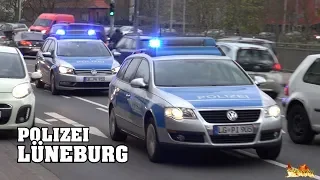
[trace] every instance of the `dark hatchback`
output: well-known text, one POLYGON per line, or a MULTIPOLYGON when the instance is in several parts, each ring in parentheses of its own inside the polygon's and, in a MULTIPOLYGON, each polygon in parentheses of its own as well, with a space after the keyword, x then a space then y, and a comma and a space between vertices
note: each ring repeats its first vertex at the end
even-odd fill
POLYGON ((36 56, 37 53, 42 46, 44 41, 44 36, 42 33, 38 32, 19 32, 14 36, 13 41, 13 43, 11 43, 11 46, 17 47, 21 52, 24 56, 36 56))
MULTIPOLYGON (((113 54, 117 61, 121 64, 124 60, 124 59, 140 49, 148 49, 149 47, 149 41, 155 37, 149 36, 148 36, 125 35, 117 44, 115 48, 112 49, 113 54)), ((158 37, 158 38, 161 42, 161 47, 172 47, 191 46, 195 47, 200 46, 216 46, 216 42, 213 38, 209 37, 173 37, 169 36, 171 37, 158 37)))
POLYGON ((79 35, 87 36, 88 30, 94 30, 96 34, 95 35, 96 37, 106 43, 107 41, 107 37, 104 26, 100 25, 85 23, 60 23, 62 24, 57 24, 53 25, 49 33, 48 37, 54 37, 58 38, 59 35, 56 34, 57 30, 61 29, 65 31, 66 35, 72 35, 81 36, 79 35))

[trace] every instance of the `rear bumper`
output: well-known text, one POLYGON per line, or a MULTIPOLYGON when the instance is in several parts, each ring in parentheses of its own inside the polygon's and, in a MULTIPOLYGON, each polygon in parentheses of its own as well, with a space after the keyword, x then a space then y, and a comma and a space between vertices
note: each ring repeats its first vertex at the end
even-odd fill
POLYGON ((40 49, 40 47, 18 47, 18 48, 23 55, 29 55, 33 56, 37 55, 37 54, 40 49))

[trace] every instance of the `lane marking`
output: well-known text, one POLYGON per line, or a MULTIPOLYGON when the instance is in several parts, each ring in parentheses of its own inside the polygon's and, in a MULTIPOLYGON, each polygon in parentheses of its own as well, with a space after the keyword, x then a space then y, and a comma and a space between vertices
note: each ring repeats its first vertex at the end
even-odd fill
POLYGON ((35 86, 35 83, 31 83, 31 85, 35 86))
POLYGON ((99 136, 105 138, 109 138, 98 129, 94 127, 90 127, 90 129, 89 133, 93 135, 99 136))
POLYGON ((68 99, 71 97, 67 96, 61 95, 61 97, 68 99))
POLYGON ((79 123, 63 116, 57 113, 53 112, 45 112, 45 114, 54 118, 61 121, 71 125, 78 124, 79 124, 79 123))
POLYGON ((103 105, 99 103, 86 99, 76 96, 71 96, 79 100, 84 101, 97 106, 101 107, 105 109, 108 109, 108 106, 103 105))
POLYGON ((286 133, 283 129, 282 131, 281 129, 282 133, 286 133))
POLYGON ((95 108, 98 110, 108 113, 109 111, 105 109, 101 108, 95 108))
POLYGON ((59 120, 55 119, 45 119, 45 121, 50 122, 55 122, 59 120))
MULTIPOLYGON (((75 126, 76 127, 85 127, 84 125, 80 124, 79 123, 65 117, 57 113, 53 112, 46 112, 43 114, 45 114, 59 120, 71 125, 75 126)), ((90 129, 89 133, 93 135, 99 136, 105 138, 109 138, 106 135, 101 132, 98 128, 94 127, 90 126, 92 127, 89 127, 90 129)))
POLYGON ((282 118, 285 118, 285 115, 281 115, 282 118))
MULTIPOLYGON (((266 160, 261 159, 262 160, 263 160, 263 161, 268 163, 282 168, 287 169, 287 165, 284 164, 273 160, 266 160)), ((234 150, 237 152, 253 158, 260 159, 257 155, 254 154, 243 150, 234 150)), ((315 179, 320 180, 320 176, 316 175, 315 174, 315 179)))
POLYGON ((35 123, 42 124, 51 125, 51 124, 41 119, 37 118, 35 118, 35 123))

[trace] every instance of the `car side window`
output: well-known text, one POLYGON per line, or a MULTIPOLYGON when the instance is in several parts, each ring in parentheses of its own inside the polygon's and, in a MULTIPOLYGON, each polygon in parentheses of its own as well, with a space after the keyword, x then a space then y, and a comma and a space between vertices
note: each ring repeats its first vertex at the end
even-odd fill
POLYGON ((138 67, 141 61, 141 59, 139 58, 133 58, 135 59, 131 60, 130 64, 127 69, 124 75, 123 80, 126 82, 130 83, 130 82, 135 74, 138 67))
POLYGON ((48 51, 46 52, 52 52, 55 48, 55 42, 53 40, 48 48, 48 51))
POLYGON ((305 74, 303 78, 303 81, 307 83, 318 85, 320 85, 320 59, 317 59, 309 68, 305 74))
POLYGON ((129 64, 130 64, 131 60, 132 59, 129 59, 124 62, 123 63, 120 68, 119 71, 116 76, 117 76, 118 79, 122 79, 127 69, 129 64))
POLYGON ((43 48, 43 52, 48 52, 48 48, 50 47, 52 40, 48 40, 44 46, 43 48))
POLYGON ((143 59, 140 64, 136 73, 134 77, 134 79, 139 78, 143 78, 145 83, 149 83, 150 71, 149 66, 149 62, 148 64, 147 60, 143 59))

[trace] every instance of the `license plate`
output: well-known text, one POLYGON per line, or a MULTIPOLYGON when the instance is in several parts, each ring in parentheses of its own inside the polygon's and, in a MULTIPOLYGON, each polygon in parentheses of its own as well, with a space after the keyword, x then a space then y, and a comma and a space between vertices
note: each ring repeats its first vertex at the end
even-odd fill
POLYGON ((254 133, 254 129, 253 125, 240 125, 238 126, 214 126, 213 129, 213 134, 218 135, 235 135, 248 134, 252 134, 254 133))
POLYGON ((106 81, 105 77, 85 77, 84 80, 84 82, 102 82, 106 81))

